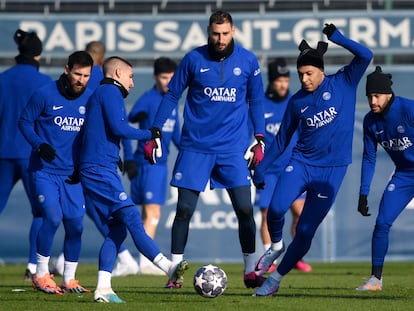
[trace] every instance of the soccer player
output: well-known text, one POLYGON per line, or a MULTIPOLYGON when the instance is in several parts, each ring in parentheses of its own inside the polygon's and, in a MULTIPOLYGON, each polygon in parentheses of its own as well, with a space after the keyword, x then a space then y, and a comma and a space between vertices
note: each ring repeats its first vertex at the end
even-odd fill
MULTIPOLYGON (((177 107, 179 99, 186 88, 188 89, 184 113, 184 119, 178 156, 175 164, 171 185, 178 188, 178 201, 172 229, 172 242, 171 249, 173 262, 182 260, 188 236, 189 223, 194 212, 200 192, 204 190, 209 179, 211 188, 225 188, 230 196, 239 224, 239 238, 244 261, 244 282, 247 287, 257 287, 265 279, 254 272, 256 258, 255 253, 255 235, 256 229, 254 220, 250 186, 251 180, 248 167, 253 168, 263 159, 264 151, 263 84, 257 57, 249 51, 234 43, 235 28, 230 13, 217 11, 210 16, 208 28, 208 43, 187 53, 180 63, 168 86, 169 90, 164 96, 152 127, 157 129, 162 127, 172 110, 177 107), (248 118, 249 112, 253 123, 256 141, 248 148, 250 141, 248 118), (250 163, 247 163, 244 154, 247 149, 246 156, 250 163)), ((145 157, 152 163, 156 162, 157 153, 162 148, 152 139, 145 147, 145 157)), ((180 287, 173 280, 169 280, 166 287, 180 287)))
MULTIPOLYGON (((97 88, 104 77, 102 69, 102 65, 104 61, 105 47, 101 41, 91 41, 86 46, 86 50, 91 56, 93 60, 93 65, 89 81, 88 80, 87 88, 93 91, 97 88)), ((118 264, 115 268, 112 274, 114 276, 122 276, 133 275, 137 273, 139 269, 138 264, 133 257, 125 245, 121 245, 118 256, 118 264)), ((101 218, 95 206, 86 202, 86 213, 94 223, 101 234, 105 237, 108 233, 108 228, 106 223, 103 223, 101 218)), ((54 262, 52 271, 51 273, 62 275, 64 268, 64 255, 63 251, 54 262)))
POLYGON ((352 141, 354 124, 357 86, 374 55, 369 49, 347 38, 332 24, 326 24, 323 30, 329 40, 350 51, 354 56, 351 62, 333 75, 325 75, 323 56, 327 49, 327 43, 319 41, 316 49, 311 48, 304 39, 299 46, 300 53, 297 59, 297 69, 302 88, 293 95, 289 102, 274 144, 270 147, 262 164, 256 169, 253 179, 256 186, 260 188, 264 182, 264 171, 286 149, 296 130, 299 136, 288 165, 282 173, 276 186, 268 211, 268 224, 272 245, 259 260, 255 270, 260 274, 265 273, 274 261, 284 252, 285 248, 282 236, 285 214, 294 200, 306 190, 306 201, 296 229, 296 233, 276 271, 271 274, 260 288, 255 291, 254 296, 270 296, 276 294, 282 279, 309 250, 315 232, 331 208, 352 157, 352 141))
MULTIPOLYGON (((291 96, 289 90, 290 76, 290 72, 285 58, 278 58, 268 63, 268 83, 264 105, 264 115, 266 127, 265 138, 268 146, 278 132, 286 107, 291 96)), ((272 245, 267 224, 267 213, 271 198, 279 176, 281 172, 287 164, 296 141, 297 137, 295 136, 284 154, 283 158, 273 163, 271 167, 266 172, 265 181, 266 187, 263 189, 256 189, 256 200, 255 204, 260 207, 261 217, 261 237, 265 251, 272 245)), ((292 204, 290 208, 293 217, 291 227, 291 232, 293 238, 296 233, 296 226, 303 208, 305 199, 305 194, 301 194, 292 204)), ((312 267, 301 259, 296 264, 295 268, 306 273, 312 271, 312 267)), ((273 263, 268 272, 272 272, 277 268, 273 263)))
POLYGON ((42 220, 39 209, 36 206, 36 201, 33 195, 28 170, 30 153, 32 148, 23 136, 18 127, 18 121, 21 113, 27 104, 32 93, 40 87, 53 81, 49 76, 39 72, 39 62, 42 50, 42 43, 35 32, 28 32, 18 29, 14 34, 14 40, 18 46, 19 54, 15 57, 16 65, 3 72, 0 76, 0 169, 2 176, 2 180, 0 184, 0 214, 3 210, 14 186, 21 179, 30 204, 33 217, 29 237, 29 242, 30 246, 28 263, 24 276, 24 280, 28 281, 32 281, 32 276, 36 271, 36 242, 37 236, 42 220))
POLYGON ((381 145, 394 163, 395 167, 394 172, 383 193, 380 203, 372 238, 371 276, 364 284, 356 289, 360 291, 371 291, 382 290, 382 274, 384 262, 389 243, 389 232, 394 222, 414 196, 414 187, 413 183, 414 173, 414 151, 413 147, 414 137, 414 101, 403 97, 396 96, 392 89, 392 75, 383 73, 381 67, 377 66, 374 72, 367 76, 366 85, 366 94, 371 111, 365 115, 363 124, 364 134, 363 138, 364 148, 362 161, 360 195, 359 194, 358 211, 364 216, 370 216, 367 199, 375 170, 377 146, 381 145))
POLYGON ((134 85, 132 64, 117 56, 106 59, 103 65, 104 79, 88 101, 81 151, 80 178, 83 186, 87 204, 93 204, 104 222, 108 225, 109 231, 100 250, 98 280, 94 296, 95 302, 118 303, 124 303, 112 289, 111 282, 111 275, 119 249, 129 231, 137 249, 176 282, 180 282, 183 277, 184 272, 188 267, 188 263, 184 260, 176 264, 167 259, 160 251, 157 245, 145 232, 140 215, 131 198, 125 193, 122 182, 117 170, 118 164, 121 138, 138 139, 161 139, 161 132, 154 130, 144 130, 136 129, 128 125, 124 99, 134 85))
POLYGON ((79 164, 79 134, 84 121, 86 104, 91 91, 86 88, 89 78, 93 63, 92 59, 89 54, 83 51, 76 51, 69 56, 63 73, 59 79, 40 88, 33 94, 20 119, 19 126, 23 134, 33 148, 30 159, 29 169, 32 175, 32 181, 35 189, 34 193, 40 206, 43 220, 37 239, 37 268, 32 283, 34 288, 43 292, 51 294, 61 294, 65 292, 82 293, 91 292, 79 284, 75 276, 81 249, 81 237, 83 230, 83 218, 85 211, 84 199, 80 183, 74 179, 72 174, 79 164), (64 247, 65 260, 62 285, 58 287, 49 272, 49 262, 54 236, 59 226, 62 222, 65 230, 64 247))
MULTIPOLYGON (((154 240, 161 213, 161 205, 165 204, 167 185, 169 148, 171 140, 178 149, 180 137, 180 127, 177 109, 174 109, 163 125, 162 130, 163 135, 161 141, 163 153, 161 158, 157 159, 157 165, 151 165, 143 158, 145 141, 138 141, 137 148, 133 156, 130 142, 124 143, 125 159, 125 169, 131 182, 131 196, 135 204, 142 204, 142 217, 144 228, 148 235, 154 240)), ((149 129, 153 123, 159 106, 164 95, 168 90, 168 85, 177 67, 176 62, 169 58, 165 57, 160 57, 155 60, 153 66, 153 78, 155 82, 154 86, 143 94, 137 101, 128 115, 129 122, 134 123, 139 123, 139 129, 149 129)), ((153 265, 146 257, 141 255, 139 263, 139 274, 158 275, 163 272, 153 265)))

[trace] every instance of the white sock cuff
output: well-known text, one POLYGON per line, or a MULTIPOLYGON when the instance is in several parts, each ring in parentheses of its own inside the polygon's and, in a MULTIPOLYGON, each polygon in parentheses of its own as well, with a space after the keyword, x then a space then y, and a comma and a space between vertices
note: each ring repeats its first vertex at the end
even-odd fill
POLYGON ((184 258, 184 254, 171 254, 171 258, 173 263, 176 264, 180 263, 183 259, 184 258))
POLYGON ((111 278, 112 274, 110 272, 101 270, 99 271, 98 272, 98 276, 97 289, 103 288, 108 289, 106 288, 111 288, 111 278))
POLYGON ((275 250, 281 250, 283 246, 283 239, 277 242, 273 243, 272 244, 272 249, 275 250))
POLYGON ((154 258, 153 262, 156 266, 166 273, 168 274, 169 271, 173 263, 161 253, 160 253, 154 258))

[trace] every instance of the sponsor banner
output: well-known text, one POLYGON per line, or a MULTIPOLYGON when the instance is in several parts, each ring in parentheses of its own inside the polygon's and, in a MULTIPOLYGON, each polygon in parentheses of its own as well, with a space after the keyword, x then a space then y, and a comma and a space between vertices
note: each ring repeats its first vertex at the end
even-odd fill
MULTIPOLYGON (((70 14, 8 14, 0 14, 0 24, 2 31, 0 38, 1 55, 14 55, 17 49, 11 37, 17 28, 36 31, 44 43, 44 55, 51 57, 65 57, 71 51, 83 49, 90 40, 100 40, 104 42, 109 55, 117 55, 132 58, 152 58, 158 55, 167 54, 171 57, 181 57, 186 52, 198 46, 206 43, 207 15, 154 15, 130 14, 126 15, 70 14)), ((376 54, 387 53, 411 53, 414 45, 414 11, 374 11, 367 15, 365 11, 349 11, 341 12, 335 11, 315 14, 310 12, 274 14, 270 13, 233 14, 236 31, 236 41, 259 55, 280 55, 297 54, 297 47, 302 39, 306 39, 310 44, 315 45, 318 40, 326 40, 326 36, 321 33, 325 23, 333 23, 346 35, 372 49, 376 54)), ((339 54, 348 53, 331 43, 332 50, 339 54)))

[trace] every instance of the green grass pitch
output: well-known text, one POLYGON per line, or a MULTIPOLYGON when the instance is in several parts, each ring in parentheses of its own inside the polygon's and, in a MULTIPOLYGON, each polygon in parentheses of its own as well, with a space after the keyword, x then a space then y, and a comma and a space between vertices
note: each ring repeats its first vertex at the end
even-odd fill
MULTIPOLYGON (((33 290, 30 282, 23 281, 25 265, 9 264, 0 268, 0 311, 31 310, 42 311, 125 310, 152 310, 161 311, 172 310, 176 311, 189 310, 251 311, 268 310, 350 310, 354 311, 385 310, 414 310, 414 262, 394 262, 385 264, 383 282, 383 292, 358 292, 354 289, 363 283, 370 271, 370 263, 314 263, 312 273, 302 273, 294 270, 285 277, 276 297, 252 297, 253 289, 245 289, 242 278, 242 264, 218 264, 228 275, 228 287, 222 296, 214 299, 203 298, 194 291, 192 284, 192 276, 199 267, 207 263, 190 263, 190 268, 186 273, 186 280, 182 289, 163 289, 167 277, 157 276, 143 276, 139 275, 112 279, 112 287, 127 304, 99 304, 93 302, 93 294, 66 294, 62 296, 47 295, 33 290)), ((92 290, 96 287, 97 265, 79 263, 77 277, 82 285, 92 290)), ((56 280, 59 285, 62 277, 56 276, 56 280)))

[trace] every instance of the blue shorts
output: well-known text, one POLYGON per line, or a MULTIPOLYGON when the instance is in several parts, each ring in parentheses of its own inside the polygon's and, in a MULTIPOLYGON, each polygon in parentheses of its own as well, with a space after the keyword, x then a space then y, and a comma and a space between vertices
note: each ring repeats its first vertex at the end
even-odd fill
POLYGON ((317 229, 329 211, 333 204, 347 170, 347 166, 319 167, 308 165, 293 159, 280 175, 280 180, 277 184, 271 201, 268 210, 268 216, 267 220, 270 234, 272 241, 281 241, 283 234, 283 227, 285 214, 299 195, 306 191, 306 200, 298 223, 296 227, 296 232, 301 232, 301 236, 313 237, 317 229))
POLYGON ((243 186, 251 186, 251 178, 243 152, 231 153, 219 153, 211 154, 201 153, 184 150, 179 152, 175 165, 171 182, 172 186, 199 191, 204 191, 208 181, 210 180, 210 189, 223 188, 228 189, 243 186))
POLYGON ((155 165, 139 165, 137 168, 138 172, 138 176, 131 180, 131 197, 135 204, 156 204, 163 205, 166 199, 167 183, 168 169, 166 164, 159 164, 155 165))
POLYGON ((108 168, 100 166, 93 166, 86 168, 82 168, 80 172, 81 182, 83 187, 86 200, 88 203, 96 207, 102 216, 108 219, 116 211, 124 207, 136 205, 127 194, 124 189, 121 178, 116 170, 112 170, 108 168))
POLYGON ((376 222, 383 224, 393 224, 396 219, 399 215, 406 207, 409 202, 413 199, 414 195, 414 183, 413 185, 414 172, 406 171, 396 171, 388 183, 383 193, 380 204, 377 218, 376 222))
POLYGON ((293 202, 302 194, 306 191, 306 200, 303 213, 312 215, 312 210, 315 215, 313 216, 317 219, 317 209, 327 213, 334 202, 340 186, 347 170, 347 166, 319 167, 307 165, 295 160, 291 160, 289 164, 281 174, 280 179, 275 189, 269 208, 279 215, 284 215, 290 207, 293 202))
POLYGON ((64 181, 69 177, 65 175, 57 175, 46 173, 41 171, 31 172, 34 190, 34 194, 36 198, 43 217, 47 217, 49 220, 55 218, 57 213, 62 213, 62 219, 73 219, 83 217, 85 213, 85 203, 81 183, 71 185, 64 181))
MULTIPOLYGON (((266 174, 265 177, 264 182, 265 180, 265 185, 264 189, 256 189, 255 206, 257 206, 261 209, 267 209, 269 206, 275 189, 276 185, 279 180, 280 174, 266 174)), ((306 197, 306 192, 304 192, 296 199, 305 199, 306 197)))

